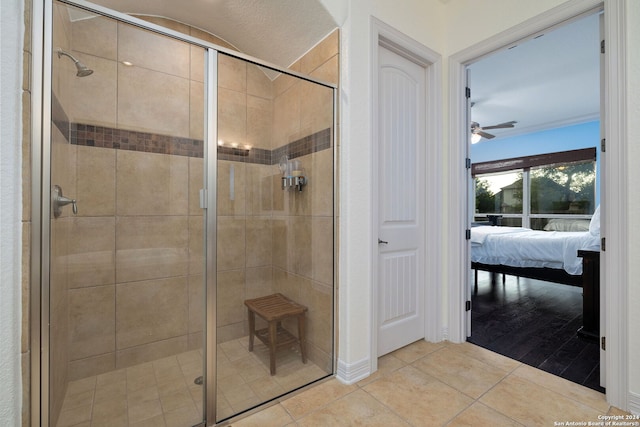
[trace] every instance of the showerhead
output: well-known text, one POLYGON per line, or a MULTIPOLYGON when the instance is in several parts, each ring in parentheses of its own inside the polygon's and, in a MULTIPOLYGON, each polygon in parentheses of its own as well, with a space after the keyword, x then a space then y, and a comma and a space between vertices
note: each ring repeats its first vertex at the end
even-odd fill
POLYGON ((57 54, 59 59, 63 55, 69 57, 73 61, 75 66, 76 66, 77 70, 76 76, 81 77, 90 76, 94 71, 88 68, 88 67, 73 56, 59 48, 58 47, 57 54))
POLYGON ((80 62, 76 63, 75 63, 77 70, 76 76, 81 77, 90 76, 93 72, 93 70, 88 68, 88 67, 80 62))

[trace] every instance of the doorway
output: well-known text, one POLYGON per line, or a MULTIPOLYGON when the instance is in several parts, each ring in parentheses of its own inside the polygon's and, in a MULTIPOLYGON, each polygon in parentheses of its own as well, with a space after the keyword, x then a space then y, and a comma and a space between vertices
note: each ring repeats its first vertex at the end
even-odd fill
POLYGON ((308 77, 274 69, 200 39, 179 35, 116 12, 54 1, 45 3, 45 47, 43 133, 35 145, 42 154, 42 232, 41 322, 33 325, 42 345, 42 356, 34 352, 41 390, 33 389, 42 425, 63 427, 86 423, 110 425, 214 425, 328 376, 334 372, 334 123, 335 87, 308 77), (278 317, 250 303, 274 296, 299 308, 298 317, 278 317), (272 325, 276 336, 264 337, 272 325))
MULTIPOLYGON (((626 307, 628 288, 627 268, 629 261, 626 251, 628 217, 624 192, 627 188, 627 139, 624 130, 624 118, 626 113, 625 71, 617 65, 626 54, 623 34, 624 28, 620 26, 620 20, 624 13, 623 3, 617 0, 602 3, 596 0, 584 2, 567 4, 535 17, 494 37, 471 46, 450 57, 450 70, 452 86, 450 101, 452 109, 450 132, 451 140, 461 142, 450 146, 451 187, 457 191, 466 191, 469 174, 460 160, 466 157, 469 122, 465 112, 465 65, 506 45, 585 13, 589 14, 604 7, 604 33, 607 45, 603 65, 606 89, 603 94, 605 108, 604 137, 607 141, 620 141, 620 144, 609 145, 602 159, 603 173, 602 204, 608 206, 617 206, 614 211, 603 210, 602 215, 602 229, 608 241, 613 242, 601 254, 601 279, 610 286, 601 287, 601 301, 605 301, 605 311, 601 310, 601 319, 605 319, 604 331, 607 345, 605 354, 607 401, 611 404, 623 409, 628 407, 628 388, 627 341, 620 338, 626 336, 628 311, 626 307)), ((449 259, 447 274, 457 284, 449 288, 449 338, 456 343, 466 339, 468 314, 465 310, 470 272, 467 267, 469 249, 468 240, 454 239, 450 242, 449 259)), ((457 236, 462 228, 468 228, 468 203, 452 198, 448 206, 451 217, 449 235, 457 236)))
POLYGON ((439 179, 435 171, 440 170, 439 127, 435 125, 440 118, 440 109, 436 106, 440 95, 440 55, 382 22, 372 18, 373 37, 371 43, 374 104, 372 124, 373 158, 372 188, 378 189, 372 198, 372 236, 376 237, 372 254, 373 276, 372 323, 376 328, 372 335, 371 358, 371 369, 376 370, 378 356, 420 339, 439 341, 442 335, 440 317, 440 253, 434 253, 441 235, 439 210, 430 211, 430 220, 426 221, 427 201, 438 204, 442 199, 439 179))
POLYGON ((424 205, 424 192, 421 183, 425 182, 424 168, 419 163, 424 156, 426 123, 419 118, 424 117, 426 108, 426 75, 424 67, 383 46, 379 46, 378 52, 379 70, 379 147, 378 234, 379 266, 378 279, 379 297, 378 357, 425 337, 425 319, 424 294, 424 264, 420 262, 424 255, 425 244, 424 211, 418 207, 424 205))
MULTIPOLYGON (((490 54, 486 55, 481 59, 476 62, 472 61, 468 63, 472 70, 471 75, 471 83, 469 86, 471 89, 471 119, 468 121, 472 123, 472 131, 477 138, 474 142, 473 138, 471 142, 477 144, 471 145, 471 151, 469 155, 470 163, 478 161, 477 156, 474 156, 474 149, 481 145, 487 145, 491 144, 495 135, 502 136, 502 138, 496 138, 495 141, 504 141, 504 144, 496 147, 496 151, 501 151, 501 157, 492 159, 497 163, 502 161, 503 165, 515 158, 519 158, 517 154, 513 154, 513 147, 508 147, 507 142, 515 147, 517 141, 522 144, 529 137, 533 138, 537 137, 540 142, 538 145, 542 146, 540 153, 561 151, 562 147, 558 147, 557 142, 546 145, 549 141, 553 141, 553 132, 542 128, 546 132, 540 132, 536 133, 532 131, 539 131, 542 129, 535 129, 530 125, 530 135, 515 135, 512 129, 521 126, 525 129, 530 122, 529 120, 525 123, 513 118, 507 119, 503 117, 497 118, 495 122, 485 121, 487 127, 484 133, 482 128, 479 132, 474 132, 483 125, 482 123, 474 129, 473 125, 486 119, 482 114, 477 114, 474 120, 474 111, 478 106, 482 107, 484 103, 489 104, 493 101, 495 105, 491 106, 487 105, 487 108, 480 108, 479 113, 485 113, 493 109, 493 112, 497 111, 495 107, 502 102, 504 104, 504 98, 500 98, 501 93, 496 93, 495 100, 491 100, 491 96, 486 97, 486 92, 479 98, 474 99, 474 86, 477 87, 473 72, 474 65, 478 64, 482 65, 484 61, 491 63, 492 56, 496 56, 497 62, 508 60, 509 53, 515 51, 524 46, 530 45, 543 39, 550 34, 552 35, 569 29, 573 26, 582 23, 591 21, 589 25, 591 29, 590 33, 594 35, 593 43, 590 45, 593 52, 594 60, 591 69, 597 77, 600 68, 599 39, 598 35, 599 29, 598 14, 597 9, 583 14, 577 17, 569 17, 569 23, 564 23, 550 29, 535 32, 533 36, 523 38, 524 42, 522 41, 512 42, 508 45, 499 53, 494 55, 490 54), (508 132, 512 132, 511 135, 500 135, 503 131, 508 132), (482 120, 476 118, 482 116, 482 120), (497 124, 497 127, 491 125, 497 124), (550 33, 551 29, 554 32, 550 33)), ((542 213, 549 213, 541 211, 536 204, 532 209, 531 205, 523 207, 519 214, 515 214, 515 211, 505 211, 504 218, 500 218, 502 225, 513 225, 530 227, 535 228, 547 229, 545 225, 550 220, 542 218, 542 213), (515 224, 514 221, 523 221, 515 224)), ((593 147, 598 150, 598 160, 600 157, 600 132, 598 126, 600 98, 599 94, 600 80, 599 75, 591 85, 591 90, 594 94, 593 95, 594 104, 596 105, 595 112, 591 114, 591 120, 596 120, 596 126, 586 125, 589 129, 591 135, 589 144, 593 147)), ((507 278, 506 283, 499 277, 497 281, 491 279, 487 273, 486 283, 488 283, 489 289, 495 298, 497 293, 503 293, 509 286, 516 287, 518 292, 526 293, 525 287, 529 286, 528 279, 518 279, 512 283, 507 278)), ((566 132, 577 132, 576 135, 580 133, 580 129, 581 123, 585 122, 589 123, 585 119, 588 115, 583 114, 582 117, 578 114, 574 114, 573 120, 579 119, 573 122, 574 123, 563 121, 562 117, 556 115, 550 129, 556 129, 569 130, 566 132), (568 124, 572 125, 561 129, 560 125, 566 125, 568 124)), ((511 80, 506 80, 496 79, 494 89, 499 92, 500 81, 506 82, 506 86, 509 86, 510 82, 516 81, 518 77, 522 76, 526 82, 520 90, 520 99, 528 99, 527 91, 530 87, 530 83, 536 83, 534 79, 532 82, 527 77, 526 73, 511 73, 511 80)), ((482 225, 476 221, 480 219, 477 212, 473 212, 473 200, 470 200, 471 206, 467 212, 471 212, 469 222, 472 223, 471 229, 473 237, 473 225, 482 225)), ((470 274, 466 273, 467 278, 466 282, 469 286, 470 291, 465 290, 469 295, 469 300, 473 300, 474 294, 473 286, 475 281, 470 274)), ((594 341, 592 354, 596 361, 600 358, 599 351, 599 342, 594 341)), ((535 55, 530 54, 529 57, 532 62, 528 68, 535 74, 536 70, 534 64, 540 63, 534 57, 535 55)), ((530 180, 522 194, 527 198, 531 196, 531 192, 537 191, 530 188, 530 180), (529 194, 527 197, 527 191, 529 194)), ((523 174, 526 182, 530 177, 528 168, 523 172, 522 170, 518 171, 514 170, 514 172, 523 174)), ((510 114, 516 113, 520 110, 517 103, 511 104, 510 114)), ((473 340, 474 327, 467 329, 467 335, 471 335, 473 340)), ((590 35, 582 33, 581 38, 591 40, 590 35)), ((588 213, 592 213, 599 202, 590 204, 594 207, 588 213)), ((592 388, 598 388, 597 374, 596 380, 590 382, 596 385, 592 388)), ((479 161, 486 161, 482 165, 483 167, 490 162, 483 158, 479 161)), ((552 350, 562 351, 560 348, 564 342, 552 350)), ((510 172, 506 168, 502 168, 502 173, 510 172)), ((552 103, 546 108, 551 109, 555 108, 552 103)), ((509 182, 502 183, 504 188, 514 179, 509 182)), ((579 212, 574 210, 570 213, 579 215, 579 212)), ((558 374, 557 367, 555 371, 551 370, 552 373, 558 374)), ((578 302, 581 302, 581 295, 578 295, 578 302)), ((585 217, 581 219, 583 222, 589 217, 585 217)), ((527 316, 523 311, 520 315, 527 316)), ((565 351, 570 346, 564 346, 565 351)), ((530 101, 525 107, 529 106, 528 104, 535 101, 530 101)), ((565 219, 560 219, 557 221, 565 221, 565 219)), ((501 177, 496 175, 496 180, 501 177)), ((480 278, 484 274, 481 271, 480 278)), ((517 180, 523 177, 516 177, 517 180)), ((482 307, 481 310, 483 310, 487 307, 482 307)), ((583 105, 588 103, 583 101, 583 105)), ((530 178, 535 180, 540 178, 530 178)), ((478 314, 472 312, 471 315, 478 314)), ((577 354, 574 359, 578 359, 577 354)), ((564 290, 568 290, 565 286, 564 290)), ((506 63, 502 62, 503 66, 506 63)), ((479 151, 476 149, 476 154, 479 151)), ((577 138, 582 138, 582 134, 581 136, 577 138)), ((475 308, 474 304, 471 305, 475 308)))
MULTIPOLYGON (((569 240, 584 234, 590 237, 590 219, 599 204, 600 99, 600 26, 598 13, 593 13, 538 33, 468 65, 470 73, 471 171, 475 196, 472 201, 471 260, 476 269, 471 285, 472 319, 469 341, 554 374, 600 391, 599 337, 588 340, 576 334, 583 322, 582 281, 570 277, 543 281, 523 268, 554 268, 580 278, 582 263, 575 249, 556 266, 550 258, 536 258, 531 250, 525 258, 492 252, 473 235, 490 229, 483 224, 502 225, 502 246, 507 244, 505 232, 510 225, 518 230, 533 230, 542 237, 565 233, 569 240), (480 270, 495 270, 494 264, 521 268, 502 279, 480 270), (588 149, 589 156, 584 160, 581 149, 588 149), (555 67, 562 67, 563 73, 554 72, 555 67), (558 53, 563 59, 553 59, 558 53)), ((597 235, 576 249, 599 250, 600 241, 597 235)))

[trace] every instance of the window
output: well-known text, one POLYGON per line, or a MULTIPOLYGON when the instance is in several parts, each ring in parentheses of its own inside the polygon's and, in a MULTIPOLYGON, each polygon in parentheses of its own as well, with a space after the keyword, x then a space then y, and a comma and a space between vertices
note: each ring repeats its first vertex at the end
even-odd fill
POLYGON ((475 180, 475 206, 474 223, 491 223, 504 226, 521 226, 540 230, 559 231, 588 231, 589 218, 595 209, 596 178, 595 148, 504 160, 474 164, 472 170, 475 180))
POLYGON ((475 211, 476 216, 475 220, 488 220, 488 215, 500 217, 500 225, 511 226, 522 226, 523 202, 523 170, 515 171, 477 176, 475 180, 475 198, 476 202, 475 211))

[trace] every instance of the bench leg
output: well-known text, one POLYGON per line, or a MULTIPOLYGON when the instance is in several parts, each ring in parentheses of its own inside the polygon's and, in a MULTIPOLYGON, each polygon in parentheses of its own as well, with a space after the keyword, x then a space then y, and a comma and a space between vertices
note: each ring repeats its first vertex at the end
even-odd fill
POLYGON ((302 362, 306 364, 306 349, 305 326, 305 315, 303 314, 298 316, 298 338, 301 350, 302 362))
POLYGON ((253 351, 254 342, 255 328, 255 314, 250 310, 248 310, 249 326, 249 345, 248 349, 250 353, 251 352, 253 351))
POLYGON ((269 331, 269 341, 270 363, 270 374, 273 376, 276 372, 276 349, 277 341, 276 343, 277 337, 277 326, 276 322, 270 322, 268 327, 269 331))

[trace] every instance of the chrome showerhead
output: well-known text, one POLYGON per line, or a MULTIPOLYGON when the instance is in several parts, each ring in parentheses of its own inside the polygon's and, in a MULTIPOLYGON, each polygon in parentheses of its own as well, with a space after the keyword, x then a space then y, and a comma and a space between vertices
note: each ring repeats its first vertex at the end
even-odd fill
POLYGON ((84 77, 93 74, 93 70, 90 69, 84 64, 70 54, 59 48, 58 47, 57 54, 59 59, 63 55, 69 57, 74 63, 76 67, 77 71, 76 76, 80 77, 84 77))
POLYGON ((88 68, 87 66, 80 62, 76 63, 75 63, 77 70, 76 76, 80 77, 84 77, 92 74, 93 70, 88 68))

